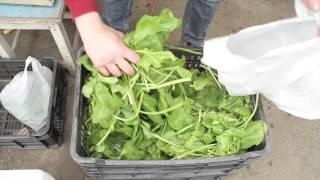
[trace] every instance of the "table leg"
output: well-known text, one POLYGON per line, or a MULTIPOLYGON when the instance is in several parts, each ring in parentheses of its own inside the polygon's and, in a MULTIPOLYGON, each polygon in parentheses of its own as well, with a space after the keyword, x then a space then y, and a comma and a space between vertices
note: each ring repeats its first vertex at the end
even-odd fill
POLYGON ((75 61, 76 57, 75 54, 72 49, 69 38, 66 31, 64 26, 62 22, 58 22, 58 23, 50 25, 49 28, 56 43, 63 58, 64 62, 64 64, 68 69, 71 73, 74 72, 75 68, 75 61))
POLYGON ((15 52, 11 49, 9 45, 1 33, 0 36, 0 56, 3 58, 12 58, 16 57, 16 56, 15 52))

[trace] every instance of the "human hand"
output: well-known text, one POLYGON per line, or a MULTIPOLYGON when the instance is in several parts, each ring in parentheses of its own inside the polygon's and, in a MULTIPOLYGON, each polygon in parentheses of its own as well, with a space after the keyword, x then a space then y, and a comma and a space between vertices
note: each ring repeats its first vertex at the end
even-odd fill
POLYGON ((320 10, 320 0, 303 0, 303 1, 305 5, 308 9, 316 11, 320 10))
POLYGON ((99 71, 101 73, 107 76, 111 74, 118 77, 122 75, 122 71, 129 75, 133 75, 135 71, 132 66, 129 62, 137 63, 139 59, 139 55, 125 45, 122 40, 124 34, 104 24, 100 18, 99 14, 96 12, 91 12, 75 18, 75 21, 86 51, 92 62, 99 71))

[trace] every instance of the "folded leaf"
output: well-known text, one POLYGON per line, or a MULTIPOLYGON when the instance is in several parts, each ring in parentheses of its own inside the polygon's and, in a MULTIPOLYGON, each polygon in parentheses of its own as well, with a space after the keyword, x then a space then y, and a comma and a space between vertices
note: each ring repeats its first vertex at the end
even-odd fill
POLYGON ((243 149, 247 149, 255 145, 257 145, 261 144, 267 131, 267 126, 265 122, 261 120, 256 120, 258 121, 253 121, 249 122, 245 130, 244 129, 244 133, 241 138, 241 144, 240 148, 243 149))

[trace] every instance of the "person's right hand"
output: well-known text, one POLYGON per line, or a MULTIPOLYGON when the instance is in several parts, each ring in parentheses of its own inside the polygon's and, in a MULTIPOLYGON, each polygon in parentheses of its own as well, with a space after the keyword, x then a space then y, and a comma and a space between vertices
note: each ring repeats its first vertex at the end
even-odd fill
POLYGON ((75 21, 86 51, 92 62, 99 71, 101 73, 107 76, 111 74, 118 77, 122 75, 121 70, 129 75, 134 75, 134 70, 132 66, 129 61, 133 63, 137 63, 139 59, 139 55, 125 45, 122 40, 123 34, 108 26, 103 23, 98 13, 96 12, 91 12, 75 18, 75 21))
POLYGON ((320 10, 320 0, 303 0, 306 7, 311 10, 318 11, 320 10))

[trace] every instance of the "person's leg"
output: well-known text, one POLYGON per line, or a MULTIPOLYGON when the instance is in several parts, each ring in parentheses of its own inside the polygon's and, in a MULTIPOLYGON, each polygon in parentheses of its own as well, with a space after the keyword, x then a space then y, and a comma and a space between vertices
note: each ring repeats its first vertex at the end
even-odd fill
POLYGON ((187 6, 186 6, 183 20, 182 33, 182 40, 183 42, 190 43, 194 46, 199 47, 203 47, 204 39, 207 33, 207 29, 216 11, 216 9, 219 4, 219 0, 188 0, 187 6))
POLYGON ((128 26, 129 19, 132 13, 132 6, 133 0, 101 0, 100 4, 104 7, 101 8, 101 15, 104 22, 108 25, 118 30, 123 32, 127 32, 129 29, 129 24, 128 26))

